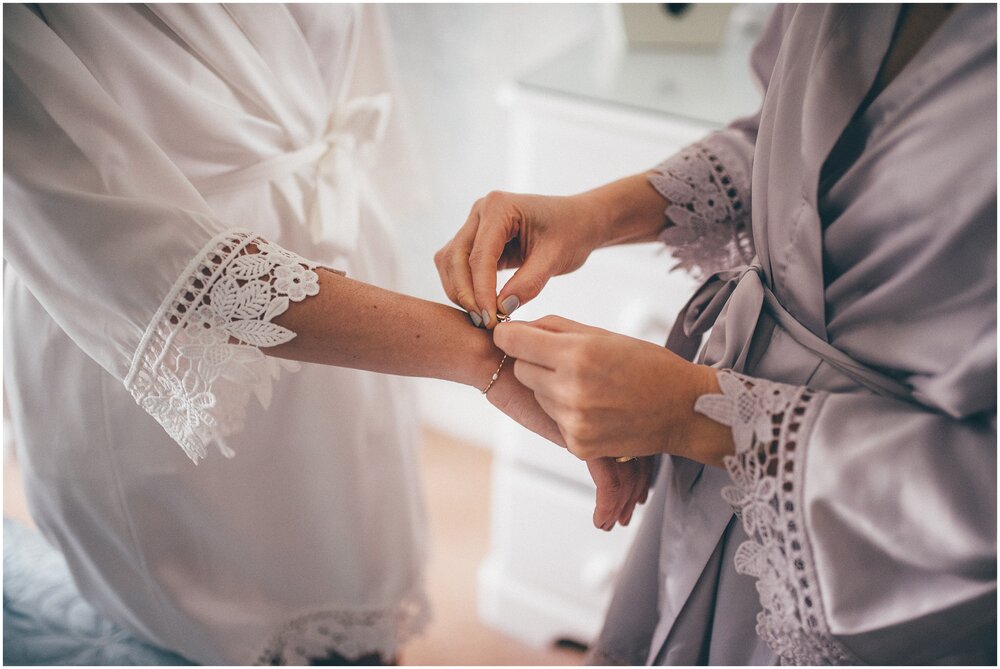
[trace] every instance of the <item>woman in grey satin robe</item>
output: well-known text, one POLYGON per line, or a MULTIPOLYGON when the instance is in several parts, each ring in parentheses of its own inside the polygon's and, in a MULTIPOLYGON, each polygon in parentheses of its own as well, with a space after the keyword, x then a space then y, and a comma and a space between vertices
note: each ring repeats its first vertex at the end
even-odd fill
POLYGON ((446 290, 465 309, 507 313, 535 296, 550 276, 574 270, 597 246, 661 237, 686 268, 709 276, 675 322, 668 349, 650 350, 624 337, 552 318, 531 324, 500 324, 494 334, 499 346, 519 359, 514 369, 553 417, 574 454, 636 456, 663 453, 650 507, 622 573, 592 662, 623 664, 996 663, 996 6, 785 5, 778 7, 752 55, 752 71, 765 92, 761 111, 683 150, 653 170, 568 199, 501 194, 480 201, 465 227, 436 258, 446 290), (724 458, 681 443, 696 414, 732 428, 724 458), (716 369, 718 387, 698 395, 689 390, 705 365, 716 369), (496 267, 520 267, 492 304, 496 267), (637 433, 661 414, 675 423, 637 433), (454 271, 456 255, 471 265, 467 275, 454 271))

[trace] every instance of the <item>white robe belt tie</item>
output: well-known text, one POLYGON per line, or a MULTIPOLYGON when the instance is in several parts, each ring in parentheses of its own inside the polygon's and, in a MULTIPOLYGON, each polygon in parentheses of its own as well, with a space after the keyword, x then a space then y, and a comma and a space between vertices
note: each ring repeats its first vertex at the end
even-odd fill
POLYGON ((796 342, 845 375, 877 394, 913 402, 913 392, 909 387, 882 373, 852 358, 806 328, 783 307, 766 283, 762 267, 756 259, 749 265, 717 272, 704 281, 679 314, 671 330, 666 344, 669 349, 690 360, 694 360, 704 335, 726 308, 724 357, 715 365, 745 372, 750 344, 761 314, 764 309, 796 342))
POLYGON ((314 166, 315 187, 313 200, 307 207, 305 223, 314 241, 332 243, 340 254, 350 255, 357 247, 360 224, 360 212, 363 196, 369 187, 367 172, 368 152, 383 137, 390 109, 390 95, 384 93, 369 97, 354 98, 339 106, 331 118, 327 133, 314 143, 287 153, 279 154, 247 167, 195 181, 195 185, 203 194, 216 194, 240 189, 256 184, 272 182, 298 172, 307 166, 314 166))

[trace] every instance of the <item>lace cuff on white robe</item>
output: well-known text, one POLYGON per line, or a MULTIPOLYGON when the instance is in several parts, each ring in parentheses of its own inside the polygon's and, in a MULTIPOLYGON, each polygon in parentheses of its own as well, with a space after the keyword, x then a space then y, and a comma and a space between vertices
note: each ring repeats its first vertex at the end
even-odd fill
POLYGON ((125 385, 139 404, 162 425, 194 462, 205 457, 209 443, 215 443, 227 458, 235 454, 225 443, 225 437, 241 431, 249 398, 254 394, 265 409, 270 402, 271 384, 282 368, 296 371, 298 364, 263 355, 259 347, 275 346, 293 339, 296 334, 272 321, 293 303, 319 293, 315 264, 245 231, 230 230, 210 241, 189 264, 151 322, 135 354, 125 385), (257 253, 246 250, 249 245, 256 245, 257 253))
POLYGON ((711 136, 684 149, 658 166, 649 178, 651 185, 670 202, 664 213, 672 224, 660 233, 659 239, 670 247, 678 263, 673 269, 685 269, 700 279, 717 271, 749 263, 755 254, 750 230, 750 180, 740 161, 722 141, 711 136))
POLYGON ((736 572, 756 578, 762 609, 757 618, 757 631, 784 664, 809 665, 858 663, 856 659, 832 637, 826 621, 808 537, 805 531, 802 503, 804 452, 812 424, 827 394, 800 387, 751 378, 724 370, 717 377, 723 394, 700 396, 694 410, 731 427, 736 451, 724 461, 734 485, 723 489, 723 497, 735 508, 750 539, 739 546, 735 558, 736 572))
POLYGON ((256 665, 302 666, 318 663, 329 657, 331 650, 351 661, 370 659, 370 655, 377 655, 381 663, 395 663, 400 647, 425 628, 430 617, 429 604, 422 592, 405 596, 395 607, 383 610, 359 611, 319 611, 295 618, 272 637, 256 659, 256 665))

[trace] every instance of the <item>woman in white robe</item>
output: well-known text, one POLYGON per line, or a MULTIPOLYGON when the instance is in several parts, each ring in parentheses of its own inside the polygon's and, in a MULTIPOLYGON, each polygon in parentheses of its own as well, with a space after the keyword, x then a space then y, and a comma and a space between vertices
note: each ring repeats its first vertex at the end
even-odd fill
POLYGON ((600 245, 661 237, 686 266, 710 275, 675 322, 667 348, 702 363, 694 366, 668 351, 560 319, 497 325, 494 340, 518 359, 514 371, 557 422, 569 448, 580 456, 663 454, 651 505, 622 573, 592 660, 604 664, 996 663, 996 6, 781 5, 752 55, 753 72, 765 92, 760 112, 698 142, 652 171, 568 199, 495 194, 440 255, 473 257, 469 276, 445 276, 445 288, 477 296, 467 309, 512 307, 533 297, 551 275, 572 270, 600 245), (521 268, 497 295, 495 287, 497 261, 521 268), (724 437, 710 435, 705 418, 732 428, 724 437))
POLYGON ((387 660, 427 616, 421 581, 425 549, 409 390, 396 378, 312 365, 277 379, 278 361, 257 357, 223 364, 219 384, 191 375, 201 385, 187 403, 156 391, 158 343, 146 331, 188 264, 227 227, 243 228, 361 279, 393 286, 393 244, 366 197, 354 229, 308 227, 310 175, 300 162, 276 166, 273 180, 237 183, 240 169, 322 140, 337 104, 385 90, 385 74, 377 71, 380 31, 374 14, 341 7, 328 14, 308 8, 72 6, 5 6, 5 385, 30 508, 39 528, 62 549, 83 594, 102 611, 146 640, 202 663, 303 662, 332 650, 348 657, 377 653, 387 660), (240 432, 232 461, 210 456, 194 468, 170 437, 178 438, 191 459, 205 458, 207 443, 240 432), (220 387, 240 373, 250 376, 242 394, 258 393, 269 411, 250 406, 220 387), (136 403, 167 396, 157 414, 170 435, 136 403), (366 67, 381 78, 349 78, 366 67), (187 418, 204 408, 203 421, 187 418))
MULTIPOLYGON (((377 7, 248 5, 6 5, 4 9, 4 381, 29 507, 40 529, 63 552, 80 591, 99 611, 146 641, 206 664, 295 663, 332 659, 389 661, 428 616, 423 590, 424 524, 414 449, 413 399, 404 380, 354 369, 443 377, 484 389, 503 356, 461 312, 372 287, 398 288, 393 240, 380 209, 384 196, 409 194, 398 127, 386 125, 390 85, 377 7), (272 356, 324 363, 281 374, 291 364, 272 356)), ((486 398, 532 425, 530 396, 503 370, 486 398)), ((607 511, 624 513, 629 500, 607 511)))

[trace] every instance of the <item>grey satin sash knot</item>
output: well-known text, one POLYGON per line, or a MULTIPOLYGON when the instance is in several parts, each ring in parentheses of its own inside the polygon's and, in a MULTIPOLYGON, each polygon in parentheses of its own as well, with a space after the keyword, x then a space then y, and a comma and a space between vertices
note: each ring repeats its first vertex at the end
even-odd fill
POLYGON ((767 284, 762 267, 756 259, 749 265, 717 272, 704 281, 678 315, 665 344, 669 349, 689 360, 694 360, 701 345, 703 336, 716 322, 723 310, 727 310, 724 335, 724 354, 713 365, 741 372, 745 371, 751 342, 761 315, 764 311, 799 344, 855 382, 877 394, 910 402, 914 401, 912 389, 885 374, 858 361, 836 348, 804 326, 782 306, 767 284))
MULTIPOLYGON (((701 345, 704 334, 713 327, 725 307, 731 302, 750 312, 750 318, 739 320, 752 323, 746 336, 734 338, 742 339, 744 344, 733 360, 722 361, 723 366, 742 372, 753 329, 756 325, 763 299, 763 286, 760 264, 753 264, 717 272, 706 279, 699 287, 678 315, 668 337, 666 347, 689 360, 694 360, 701 345), (736 300, 731 299, 737 292, 741 293, 736 300)), ((738 327, 744 323, 733 322, 726 327, 738 327)), ((727 339, 734 339, 727 331, 727 339)))

